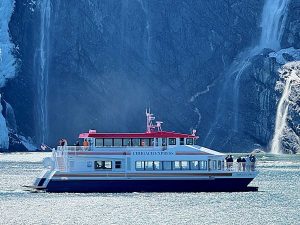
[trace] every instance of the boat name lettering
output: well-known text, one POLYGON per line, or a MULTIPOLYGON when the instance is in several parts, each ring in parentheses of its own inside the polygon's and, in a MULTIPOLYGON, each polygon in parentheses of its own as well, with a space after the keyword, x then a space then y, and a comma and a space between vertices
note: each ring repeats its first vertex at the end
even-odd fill
POLYGON ((158 152, 160 151, 156 152, 152 152, 148 151, 149 152, 140 151, 138 152, 133 152, 133 155, 174 155, 174 152, 158 152))

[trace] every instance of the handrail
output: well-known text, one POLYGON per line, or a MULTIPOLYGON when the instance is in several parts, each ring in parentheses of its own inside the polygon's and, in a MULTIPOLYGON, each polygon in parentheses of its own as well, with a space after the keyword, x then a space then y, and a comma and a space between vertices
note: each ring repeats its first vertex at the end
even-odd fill
POLYGON ((256 163, 254 162, 226 162, 226 165, 225 170, 229 171, 246 172, 252 171, 256 171, 256 163))
MULTIPOLYGON (((59 151, 65 151, 63 152, 72 151, 93 151, 98 148, 97 146, 58 146, 57 149, 59 151)), ((161 146, 99 146, 100 149, 101 148, 106 148, 110 149, 115 148, 141 148, 146 149, 155 148, 159 149, 161 146)), ((163 149, 166 150, 166 148, 163 149)))
POLYGON ((65 152, 68 151, 89 151, 93 148, 90 146, 58 146, 57 149, 59 151, 65 152))

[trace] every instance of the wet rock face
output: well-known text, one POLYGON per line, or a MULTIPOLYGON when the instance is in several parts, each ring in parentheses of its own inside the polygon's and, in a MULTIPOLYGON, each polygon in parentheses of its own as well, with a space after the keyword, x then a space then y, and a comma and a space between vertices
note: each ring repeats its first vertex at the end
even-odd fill
MULTIPOLYGON (((48 106, 49 143, 54 143, 57 138, 64 137, 74 140, 74 135, 90 128, 97 128, 103 131, 144 131, 144 108, 150 105, 161 120, 165 121, 164 128, 188 133, 191 128, 198 128, 200 137, 205 135, 212 121, 219 90, 222 85, 222 72, 231 62, 241 49, 248 45, 259 32, 258 24, 263 1, 219 1, 132 1, 108 0, 106 1, 51 1, 50 27, 48 33, 50 48, 47 52, 49 81, 48 86, 48 106), (190 101, 197 93, 197 97, 190 101), (204 95, 198 95, 204 91, 204 95)), ((41 65, 40 53, 41 27, 40 20, 41 5, 38 0, 35 5, 22 4, 23 1, 16 1, 16 10, 10 25, 14 43, 19 46, 21 53, 17 56, 21 61, 18 79, 10 83, 7 89, 7 95, 11 96, 9 100, 16 111, 16 118, 22 132, 36 138, 41 129, 37 126, 38 114, 36 91, 39 73, 37 69, 41 65), (19 94, 12 94, 17 89, 19 94), (25 103, 20 101, 24 97, 25 103)))
POLYGON ((300 61, 296 61, 285 64, 280 70, 280 79, 277 81, 276 88, 278 95, 278 99, 284 104, 283 106, 287 111, 287 115, 281 118, 282 121, 276 121, 276 123, 281 123, 282 127, 276 138, 278 139, 278 144, 280 148, 281 152, 289 153, 293 153, 300 152, 300 116, 300 100, 300 61), (287 89, 289 91, 288 95, 284 95, 287 89))
MULTIPOLYGON (((226 71, 239 54, 257 40, 260 34, 259 26, 264 1, 260 0, 163 1, 123 0, 85 1, 51 1, 49 28, 42 30, 41 12, 45 12, 41 1, 26 1, 16 0, 16 8, 9 26, 13 42, 19 49, 15 54, 19 61, 18 76, 7 84, 4 90, 4 96, 14 109, 19 132, 25 136, 30 136, 39 144, 41 130, 40 123, 39 90, 42 63, 46 57, 48 77, 46 107, 48 114, 47 127, 48 133, 47 144, 54 145, 58 139, 64 137, 72 144, 77 134, 92 128, 103 131, 137 131, 145 131, 144 109, 149 106, 159 119, 164 121, 163 129, 181 132, 190 132, 192 128, 196 128, 200 137, 198 144, 203 144, 206 136, 215 121, 218 103, 226 78, 226 71), (47 44, 40 42, 48 39, 47 44)), ((230 96, 223 103, 226 107, 214 132, 214 141, 206 143, 206 146, 225 151, 246 151, 260 146, 267 147, 274 133, 276 109, 279 93, 274 88, 279 77, 277 70, 287 62, 298 58, 297 49, 290 49, 277 53, 267 49, 251 57, 249 66, 241 74, 238 119, 239 123, 237 131, 232 132, 232 119, 236 113, 232 108, 233 103, 230 96)), ((282 46, 299 48, 299 1, 292 1, 282 39, 282 46)), ((290 129, 298 130, 296 122, 290 129)))
POLYGON ((299 49, 300 47, 300 1, 298 0, 292 0, 294 1, 290 1, 289 11, 286 22, 285 30, 284 34, 282 38, 282 43, 281 43, 283 48, 293 47, 299 49))

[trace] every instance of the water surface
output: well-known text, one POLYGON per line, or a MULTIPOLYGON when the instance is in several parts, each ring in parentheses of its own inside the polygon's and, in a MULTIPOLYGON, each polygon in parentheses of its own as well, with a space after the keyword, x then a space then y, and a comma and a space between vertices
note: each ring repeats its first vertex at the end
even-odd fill
POLYGON ((33 193, 25 190, 22 185, 31 185, 36 175, 40 173, 43 168, 41 162, 43 158, 50 155, 50 153, 22 153, 0 154, 0 224, 132 224, 262 224, 299 224, 300 218, 300 155, 286 155, 282 156, 266 155, 260 155, 258 165, 261 174, 250 184, 259 187, 259 192, 235 193, 141 193, 107 194, 97 193, 89 194, 59 193, 33 193))

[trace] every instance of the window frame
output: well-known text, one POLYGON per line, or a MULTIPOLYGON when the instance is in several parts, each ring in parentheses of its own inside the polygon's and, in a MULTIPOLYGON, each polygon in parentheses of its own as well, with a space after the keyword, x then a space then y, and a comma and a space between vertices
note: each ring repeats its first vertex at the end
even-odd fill
POLYGON ((172 170, 182 170, 181 161, 176 160, 171 162, 173 162, 172 165, 173 163, 172 167, 172 170), (177 162, 179 165, 179 167, 176 167, 177 162))
POLYGON ((153 171, 154 170, 154 166, 153 161, 144 161, 144 170, 147 171, 153 171))
POLYGON ((97 170, 112 170, 112 161, 98 160, 100 161, 95 160, 94 163, 94 169, 97 170), (110 165, 110 167, 106 167, 106 163, 109 163, 110 165), (99 162, 101 162, 101 166, 100 167, 96 166, 98 164, 99 166, 99 162))
POLYGON ((194 141, 193 138, 186 138, 186 145, 194 145, 194 141), (190 142, 188 141, 192 140, 192 143, 191 141, 192 144, 189 144, 190 142))
POLYGON ((95 146, 98 147, 103 147, 104 146, 104 142, 103 138, 96 138, 95 141, 95 146), (101 142, 101 145, 98 145, 99 142, 101 142))
POLYGON ((113 138, 113 146, 120 147, 124 146, 123 145, 123 139, 121 138, 113 138), (119 145, 116 145, 116 140, 120 141, 119 145))
POLYGON ((122 161, 121 160, 117 160, 116 162, 115 160, 115 164, 114 168, 117 169, 122 169, 122 161))
POLYGON ((114 146, 114 142, 112 141, 114 141, 113 138, 103 138, 103 147, 110 147, 114 146), (106 141, 110 140, 111 141, 111 145, 107 145, 105 142, 106 139, 106 141))
POLYGON ((176 138, 168 138, 168 145, 176 145, 176 138), (172 141, 171 142, 171 140, 172 140, 172 141), (173 141, 175 142, 172 142, 173 141))
POLYGON ((190 163, 189 162, 191 161, 187 160, 183 160, 181 161, 180 162, 181 166, 181 170, 190 170, 190 163), (183 167, 183 162, 186 162, 187 163, 187 167, 183 167))
POLYGON ((122 138, 122 146, 128 147, 129 145, 129 147, 132 146, 132 142, 131 138, 122 138), (125 141, 127 143, 125 146, 125 141))
POLYGON ((179 139, 180 145, 184 145, 185 141, 184 139, 186 138, 181 138, 179 139))
POLYGON ((132 138, 131 141, 131 145, 132 147, 136 147, 141 146, 141 139, 139 138, 132 138), (138 141, 135 143, 133 142, 138 141))
POLYGON ((173 170, 173 161, 162 161, 162 170, 169 170, 167 171, 173 170), (169 168, 166 169, 166 163, 170 164, 169 165, 169 168))
POLYGON ((135 161, 135 170, 138 171, 144 171, 145 169, 145 161, 135 161), (141 167, 137 167, 137 163, 138 165, 140 162, 141 167))

